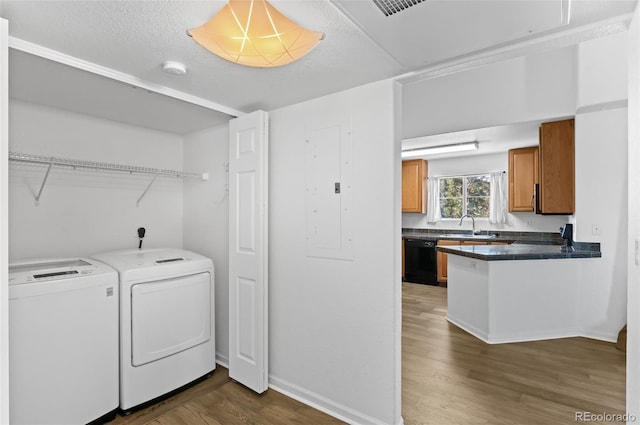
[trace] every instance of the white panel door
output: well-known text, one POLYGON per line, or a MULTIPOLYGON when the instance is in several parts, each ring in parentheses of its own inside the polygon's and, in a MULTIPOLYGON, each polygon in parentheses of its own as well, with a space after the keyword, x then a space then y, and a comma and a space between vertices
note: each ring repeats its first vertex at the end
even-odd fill
POLYGON ((267 277, 268 219, 267 215, 268 163, 268 114, 262 110, 230 120, 229 172, 229 310, 229 377, 259 393, 265 392, 268 386, 267 277))
POLYGON ((8 359, 9 348, 8 343, 8 232, 8 111, 8 21, 0 18, 0 423, 4 424, 9 422, 8 359))

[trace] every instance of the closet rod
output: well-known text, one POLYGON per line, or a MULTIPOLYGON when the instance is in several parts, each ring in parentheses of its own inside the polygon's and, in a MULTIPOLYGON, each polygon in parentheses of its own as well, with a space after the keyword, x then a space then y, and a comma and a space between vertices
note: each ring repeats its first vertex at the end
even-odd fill
POLYGON ((19 162, 50 165, 65 167, 91 169, 112 171, 158 175, 180 177, 196 177, 204 180, 208 180, 208 173, 203 173, 187 172, 174 170, 153 168, 91 161, 64 158, 21 153, 13 152, 9 152, 9 160, 19 162))

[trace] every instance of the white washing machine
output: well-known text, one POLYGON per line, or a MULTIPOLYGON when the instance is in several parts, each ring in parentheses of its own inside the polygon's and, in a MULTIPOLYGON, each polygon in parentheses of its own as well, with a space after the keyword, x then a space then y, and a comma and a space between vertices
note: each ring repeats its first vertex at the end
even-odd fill
POLYGON ((94 255, 98 259, 118 270, 120 283, 120 409, 127 413, 210 373, 215 369, 214 300, 214 270, 212 260, 195 253, 178 249, 146 249, 118 251, 94 255))
POLYGON ((94 260, 83 258, 30 261, 10 264, 9 272, 9 355, 10 424, 83 424, 114 419, 118 405, 118 274, 114 269, 94 260))

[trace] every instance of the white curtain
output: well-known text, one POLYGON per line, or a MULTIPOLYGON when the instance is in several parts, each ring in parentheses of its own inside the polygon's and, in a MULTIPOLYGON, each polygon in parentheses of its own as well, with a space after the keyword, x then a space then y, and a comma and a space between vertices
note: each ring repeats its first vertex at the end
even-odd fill
POLYGON ((441 219, 439 193, 439 179, 434 177, 428 179, 428 185, 427 208, 427 215, 426 219, 428 223, 436 223, 441 219))
POLYGON ((489 220, 490 224, 502 224, 507 223, 507 197, 506 174, 502 172, 491 173, 490 184, 490 193, 489 220))

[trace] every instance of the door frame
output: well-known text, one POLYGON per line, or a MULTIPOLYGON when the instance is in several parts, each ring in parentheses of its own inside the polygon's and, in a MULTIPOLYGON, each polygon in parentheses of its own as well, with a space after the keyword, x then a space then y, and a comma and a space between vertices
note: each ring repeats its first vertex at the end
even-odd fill
POLYGON ((9 365, 8 292, 8 21, 0 17, 0 215, 1 219, 0 226, 0 423, 9 423, 9 365))

